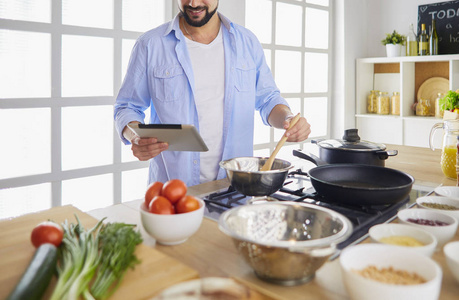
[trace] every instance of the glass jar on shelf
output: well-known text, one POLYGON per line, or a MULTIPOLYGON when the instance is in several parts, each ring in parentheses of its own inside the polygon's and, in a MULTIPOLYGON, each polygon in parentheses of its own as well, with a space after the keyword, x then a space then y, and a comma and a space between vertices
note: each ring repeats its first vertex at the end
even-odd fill
POLYGON ((388 94, 388 92, 379 92, 379 94, 377 100, 377 114, 389 114, 390 112, 390 98, 388 94))
POLYGON ((393 92, 393 95, 391 96, 391 100, 390 104, 391 112, 392 115, 400 115, 400 93, 398 92, 393 92))
POLYGON ((440 99, 444 98, 446 94, 444 93, 438 93, 435 102, 435 117, 438 118, 443 118, 444 112, 444 110, 441 110, 440 105, 440 99))
POLYGON ((419 100, 416 106, 416 115, 419 116, 429 116, 431 108, 430 100, 428 99, 419 99, 419 100))
POLYGON ((367 112, 370 113, 376 113, 377 111, 377 103, 378 91, 374 90, 371 90, 369 96, 368 94, 367 103, 367 112))

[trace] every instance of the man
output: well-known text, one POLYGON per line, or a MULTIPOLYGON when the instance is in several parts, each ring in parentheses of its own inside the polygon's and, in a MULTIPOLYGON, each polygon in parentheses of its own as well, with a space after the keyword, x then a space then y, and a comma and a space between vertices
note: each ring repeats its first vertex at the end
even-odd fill
MULTIPOLYGON (((262 46, 250 31, 232 22, 217 12, 218 0, 177 0, 181 12, 171 21, 145 33, 137 41, 132 53, 126 76, 116 101, 115 110, 115 119, 116 127, 124 143, 131 143, 133 154, 140 160, 150 160, 149 182, 164 181, 177 178, 182 180, 189 186, 226 177, 225 170, 219 167, 219 162, 226 159, 243 156, 253 156, 254 110, 259 111, 264 124, 279 128, 288 128, 293 115, 286 101, 281 97, 265 60, 262 46), (199 131, 209 149, 209 152, 187 152, 167 151, 168 145, 153 138, 141 139, 133 134, 126 126, 130 122, 143 123, 144 115, 143 110, 151 109, 150 123, 171 124, 193 124, 199 131)), ((303 117, 286 133, 290 142, 304 141, 310 135, 310 126, 303 117)))

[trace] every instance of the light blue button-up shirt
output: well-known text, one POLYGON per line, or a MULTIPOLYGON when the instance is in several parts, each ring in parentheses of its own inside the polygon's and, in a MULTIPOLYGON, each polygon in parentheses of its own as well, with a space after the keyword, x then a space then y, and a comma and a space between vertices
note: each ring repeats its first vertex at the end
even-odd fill
MULTIPOLYGON (((147 32, 138 39, 133 49, 125 78, 116 101, 114 114, 116 127, 122 141, 126 144, 131 143, 122 136, 123 128, 131 121, 144 122, 144 111, 150 107, 151 113, 150 124, 192 124, 199 130, 198 116, 194 99, 195 80, 185 38, 179 27, 179 16, 177 15, 172 21, 147 32)), ((222 24, 225 64, 225 82, 223 128, 223 147, 222 160, 244 156, 253 156, 254 110, 259 111, 263 122, 268 125, 267 119, 272 109, 279 104, 288 105, 286 101, 281 97, 270 70, 266 63, 262 47, 255 36, 247 29, 231 22, 221 14, 219 14, 222 24)), ((183 180, 189 187, 200 183, 200 152, 166 151, 150 160, 149 182, 158 181, 164 182, 176 178, 183 180)), ((225 178, 226 174, 224 169, 220 168, 217 179, 225 178)), ((206 63, 206 58, 202 56, 202 63, 206 63)))

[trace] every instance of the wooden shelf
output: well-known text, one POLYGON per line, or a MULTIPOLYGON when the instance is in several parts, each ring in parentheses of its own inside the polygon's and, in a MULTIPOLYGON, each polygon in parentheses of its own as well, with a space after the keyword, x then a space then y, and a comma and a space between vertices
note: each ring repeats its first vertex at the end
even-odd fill
MULTIPOLYGON (((459 88, 459 54, 454 55, 418 56, 362 58, 356 60, 356 126, 362 139, 384 143, 421 147, 428 147, 428 137, 432 126, 437 123, 442 120, 434 117, 425 117, 415 116, 412 106, 417 98, 417 91, 424 81, 432 77, 442 77, 449 80, 449 90, 455 90, 459 88), (390 89, 386 85, 384 90, 391 94, 395 91, 400 92, 400 116, 388 115, 380 115, 367 113, 367 98, 370 90, 377 89, 383 83, 389 83, 390 89)), ((437 135, 437 140, 441 139, 441 135, 437 135)))

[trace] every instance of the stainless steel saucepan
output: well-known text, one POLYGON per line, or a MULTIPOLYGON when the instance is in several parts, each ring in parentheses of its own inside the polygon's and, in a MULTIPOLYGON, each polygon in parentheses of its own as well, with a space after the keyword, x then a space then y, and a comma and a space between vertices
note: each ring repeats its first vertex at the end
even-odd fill
POLYGON ((268 159, 267 157, 237 157, 220 162, 220 166, 226 170, 228 181, 229 179, 231 185, 239 192, 248 196, 265 196, 270 195, 279 190, 282 186, 288 174, 288 170, 293 167, 291 163, 285 160, 275 158, 271 170, 265 171, 260 171, 268 159))

